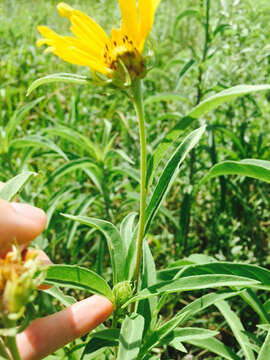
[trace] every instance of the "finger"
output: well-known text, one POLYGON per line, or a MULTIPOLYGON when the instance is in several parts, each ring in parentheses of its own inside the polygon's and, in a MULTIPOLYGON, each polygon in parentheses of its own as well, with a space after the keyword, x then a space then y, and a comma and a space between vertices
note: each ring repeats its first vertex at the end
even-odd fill
POLYGON ((39 360, 78 337, 82 336, 97 326, 104 321, 110 316, 113 310, 113 305, 107 298, 95 295, 77 303, 55 314, 33 321, 27 329, 22 333, 17 335, 17 343, 22 360, 39 360))
POLYGON ((16 203, 10 203, 4 200, 0 200, 0 254, 10 249, 11 245, 15 243, 19 245, 26 246, 45 229, 46 223, 46 216, 43 210, 37 208, 26 204, 16 203))

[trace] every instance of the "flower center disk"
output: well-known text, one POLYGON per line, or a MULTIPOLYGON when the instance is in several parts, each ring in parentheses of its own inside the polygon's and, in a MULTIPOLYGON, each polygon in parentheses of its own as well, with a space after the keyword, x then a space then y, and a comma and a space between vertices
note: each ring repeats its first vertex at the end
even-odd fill
POLYGON ((112 70, 112 75, 113 79, 123 81, 128 77, 132 81, 136 78, 144 78, 146 71, 146 65, 144 60, 142 56, 135 46, 133 41, 126 35, 119 40, 112 39, 110 42, 105 45, 104 54, 104 59, 106 66, 112 70))

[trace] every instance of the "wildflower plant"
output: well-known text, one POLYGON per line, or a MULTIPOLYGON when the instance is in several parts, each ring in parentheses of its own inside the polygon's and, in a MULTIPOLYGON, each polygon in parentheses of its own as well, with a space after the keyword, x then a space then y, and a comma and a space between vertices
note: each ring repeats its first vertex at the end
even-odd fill
MULTIPOLYGON (((218 332, 190 327, 184 329, 184 323, 195 315, 213 305, 225 316, 239 341, 243 353, 248 354, 246 359, 253 359, 247 346, 248 338, 243 334, 241 326, 235 327, 234 314, 225 300, 240 295, 261 316, 266 319, 262 309, 244 293, 241 289, 265 288, 265 278, 270 279, 270 274, 268 270, 246 264, 222 263, 208 259, 195 258, 177 262, 167 269, 157 272, 154 260, 147 239, 150 227, 174 181, 181 169, 181 165, 189 153, 196 145, 206 131, 206 124, 200 120, 200 127, 185 136, 188 128, 209 111, 225 102, 246 94, 270 89, 270 85, 242 85, 227 89, 202 101, 185 116, 166 134, 152 154, 147 154, 146 130, 143 101, 143 80, 148 70, 147 59, 144 55, 145 42, 154 22, 154 16, 158 8, 160 0, 119 0, 122 22, 120 29, 112 29, 110 37, 92 18, 62 2, 57 7, 59 14, 69 19, 73 36, 63 36, 44 26, 39 26, 38 30, 43 37, 36 42, 38 46, 47 45, 47 51, 70 63, 89 67, 93 77, 105 85, 111 85, 118 91, 124 92, 132 102, 136 111, 140 138, 140 193, 139 220, 134 212, 129 214, 121 221, 120 229, 109 221, 83 216, 63 215, 67 218, 96 229, 102 233, 106 239, 112 268, 112 281, 108 283, 99 275, 89 269, 70 265, 51 265, 48 270, 46 280, 48 284, 63 286, 80 289, 105 296, 114 303, 115 311, 109 327, 93 332, 82 353, 81 358, 105 347, 106 358, 125 359, 154 359, 151 352, 155 348, 169 346, 186 353, 183 342, 197 345, 227 359, 239 359, 238 355, 215 338, 218 332), (160 321, 160 314, 170 293, 181 293, 187 291, 219 288, 230 287, 231 291, 209 292, 185 306, 169 320, 164 322, 160 321)), ((270 169, 269 162, 256 159, 245 159, 241 161, 223 162, 215 165, 198 184, 192 186, 190 197, 194 199, 200 187, 211 178, 222 175, 237 174, 254 177, 264 181, 270 181, 270 169)), ((55 81, 60 81, 91 86, 90 78, 72 74, 61 73, 46 76, 35 81, 29 88, 29 94, 38 86, 55 81)), ((209 22, 205 21, 208 42, 209 40, 209 22)), ((22 175, 20 185, 30 177, 22 175)), ((207 52, 204 51, 203 61, 207 61, 207 52)))

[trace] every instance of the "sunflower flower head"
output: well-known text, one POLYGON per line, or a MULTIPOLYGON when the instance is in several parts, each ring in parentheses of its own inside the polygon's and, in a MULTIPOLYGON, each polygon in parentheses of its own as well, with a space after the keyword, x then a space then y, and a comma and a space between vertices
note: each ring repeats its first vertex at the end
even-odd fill
POLYGON ((84 13, 71 7, 67 4, 62 2, 57 5, 57 9, 60 15, 69 19, 71 24, 71 31, 74 36, 62 36, 56 33, 46 26, 38 26, 38 30, 44 38, 37 40, 37 46, 48 45, 46 52, 51 52, 60 58, 70 63, 89 67, 93 71, 104 75, 109 78, 118 85, 130 84, 136 79, 145 77, 146 71, 146 64, 143 56, 143 52, 146 39, 152 27, 154 18, 155 12, 159 4, 160 0, 118 0, 120 6, 122 17, 122 21, 120 29, 113 28, 110 36, 91 18, 84 13))
POLYGON ((0 259, 0 311, 2 315, 10 317, 14 319, 21 317, 24 312, 26 305, 34 299, 35 295, 35 291, 44 278, 44 269, 33 250, 23 258, 19 250, 14 247, 13 251, 9 252, 5 257, 0 259))

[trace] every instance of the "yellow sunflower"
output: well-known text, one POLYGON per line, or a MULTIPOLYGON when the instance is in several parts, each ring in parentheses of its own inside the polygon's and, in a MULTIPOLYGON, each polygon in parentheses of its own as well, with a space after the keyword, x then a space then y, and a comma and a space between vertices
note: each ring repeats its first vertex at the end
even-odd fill
POLYGON ((122 22, 120 30, 113 27, 110 38, 101 27, 92 19, 84 13, 62 2, 58 4, 57 8, 60 15, 69 19, 71 23, 71 30, 75 37, 59 35, 46 26, 38 26, 38 31, 45 37, 37 41, 38 46, 45 44, 49 46, 45 52, 52 52, 60 58, 70 63, 89 67, 92 70, 103 74, 110 78, 118 78, 123 76, 123 70, 128 73, 131 80, 145 76, 145 64, 142 54, 144 47, 145 41, 152 27, 155 12, 159 4, 160 0, 118 0, 120 6, 122 17, 122 22))

